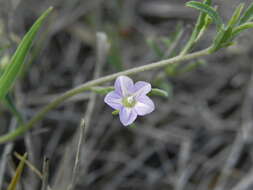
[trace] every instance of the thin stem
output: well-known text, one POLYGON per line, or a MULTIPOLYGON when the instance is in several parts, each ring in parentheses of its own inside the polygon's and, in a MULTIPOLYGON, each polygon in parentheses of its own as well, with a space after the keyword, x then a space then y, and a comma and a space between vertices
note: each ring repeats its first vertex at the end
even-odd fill
POLYGON ((82 145, 84 140, 85 140, 84 137, 86 130, 86 125, 84 119, 82 119, 80 125, 80 135, 78 140, 77 149, 75 160, 75 162, 73 170, 71 182, 68 188, 68 190, 73 190, 75 187, 78 175, 78 170, 80 166, 80 162, 81 148, 82 145))
POLYGON ((195 36, 196 31, 195 30, 197 29, 194 29, 194 30, 190 38, 190 39, 184 47, 182 51, 181 51, 179 55, 182 56, 188 53, 188 52, 200 38, 203 34, 205 30, 199 31, 201 32, 197 35, 199 36, 195 36))
POLYGON ((48 185, 49 168, 49 159, 45 157, 44 156, 43 165, 43 172, 42 181, 42 185, 41 190, 45 190, 49 189, 47 190, 51 189, 48 185))
POLYGON ((82 93, 91 89, 91 88, 113 80, 119 76, 124 75, 133 75, 142 72, 160 68, 168 65, 176 63, 193 59, 198 57, 203 56, 210 54, 210 48, 208 48, 197 52, 184 55, 180 55, 173 58, 168 59, 156 62, 141 66, 130 69, 120 72, 109 75, 93 80, 89 81, 66 92, 61 95, 47 105, 30 120, 27 124, 23 125, 16 129, 16 130, 4 135, 0 136, 0 144, 13 140, 22 135, 27 131, 33 127, 36 123, 43 119, 44 116, 51 110, 57 107, 58 106, 67 99, 77 94, 82 93))
POLYGON ((190 38, 190 39, 184 47, 182 51, 181 51, 179 55, 182 56, 184 55, 191 49, 195 42, 194 40, 195 36, 192 35, 190 38))

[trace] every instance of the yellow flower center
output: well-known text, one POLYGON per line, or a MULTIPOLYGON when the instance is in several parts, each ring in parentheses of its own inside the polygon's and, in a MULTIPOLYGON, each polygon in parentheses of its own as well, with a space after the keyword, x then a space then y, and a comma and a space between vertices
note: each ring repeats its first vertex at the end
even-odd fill
POLYGON ((136 103, 136 101, 133 96, 128 96, 124 98, 123 97, 122 103, 124 107, 130 107, 130 108, 134 106, 136 103))

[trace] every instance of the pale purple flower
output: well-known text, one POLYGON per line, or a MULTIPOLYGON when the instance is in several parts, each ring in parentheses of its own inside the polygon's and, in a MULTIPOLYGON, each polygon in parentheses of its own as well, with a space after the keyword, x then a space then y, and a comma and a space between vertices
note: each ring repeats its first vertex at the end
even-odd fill
POLYGON ((151 91, 151 86, 149 83, 142 81, 136 82, 134 85, 133 80, 126 76, 119 76, 116 80, 114 85, 115 89, 115 90, 107 94, 104 99, 105 103, 109 105, 111 107, 116 110, 119 110, 119 114, 120 120, 124 126, 128 126, 134 122, 138 115, 142 116, 151 113, 155 108, 153 101, 146 95, 151 91))

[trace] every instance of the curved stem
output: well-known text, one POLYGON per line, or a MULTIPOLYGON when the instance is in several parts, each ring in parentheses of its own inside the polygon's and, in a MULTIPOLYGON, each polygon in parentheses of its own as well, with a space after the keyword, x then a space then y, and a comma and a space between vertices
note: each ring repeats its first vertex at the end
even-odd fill
POLYGON ((39 112, 26 124, 21 126, 12 132, 9 133, 4 135, 0 136, 0 144, 13 140, 14 140, 25 133, 27 131, 33 127, 36 123, 43 119, 44 116, 51 110, 55 108, 67 99, 75 95, 91 89, 91 88, 113 80, 119 76, 124 75, 131 75, 146 71, 147 71, 160 68, 168 65, 184 61, 193 59, 198 57, 203 56, 210 54, 210 48, 208 48, 194 53, 183 55, 176 56, 176 57, 160 61, 137 67, 120 72, 102 77, 94 80, 89 81, 66 92, 61 95, 47 105, 39 112))

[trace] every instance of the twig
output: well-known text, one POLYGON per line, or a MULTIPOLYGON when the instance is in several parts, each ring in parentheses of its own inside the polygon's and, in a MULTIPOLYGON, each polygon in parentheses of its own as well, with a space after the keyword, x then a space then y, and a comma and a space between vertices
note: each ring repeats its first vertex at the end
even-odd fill
MULTIPOLYGON (((72 179, 70 184, 68 188, 68 190, 73 190, 76 184, 78 176, 78 170, 80 163, 81 146, 83 143, 83 141, 86 141, 88 132, 89 131, 90 121, 95 105, 96 98, 96 94, 92 93, 90 95, 90 100, 86 110, 84 118, 81 120, 80 127, 80 136, 78 142, 77 151, 75 159, 75 162, 73 170, 72 179)), ((97 62, 94 74, 94 78, 100 77, 99 76, 103 65, 106 59, 106 56, 109 48, 106 35, 103 33, 97 33, 97 62)))
POLYGON ((49 168, 49 159, 45 157, 43 163, 43 177, 42 186, 41 190, 46 190, 51 188, 48 188, 48 182, 49 168))
POLYGON ((82 119, 80 125, 80 134, 77 147, 77 152, 75 158, 75 162, 72 174, 72 178, 70 184, 68 188, 68 190, 73 190, 76 184, 78 175, 78 171, 80 163, 81 146, 83 144, 84 136, 84 135, 86 132, 85 126, 86 126, 84 119, 82 119))
MULTIPOLYGON (((28 160, 26 160, 24 161, 27 166, 41 179, 43 178, 43 176, 41 172, 34 166, 33 166, 32 162, 31 164, 28 160)), ((15 157, 16 157, 21 161, 23 157, 21 156, 23 155, 21 155, 16 152, 14 152, 15 157)))
MULTIPOLYGON (((11 152, 13 148, 13 143, 11 142, 7 144, 6 144, 5 148, 4 148, 0 163, 0 190, 1 190, 3 185, 4 179, 4 175, 6 167, 7 159, 8 156, 11 152)), ((17 123, 16 119, 12 119, 11 122, 10 126, 10 130, 8 131, 11 131, 15 129, 17 124, 17 123)))

